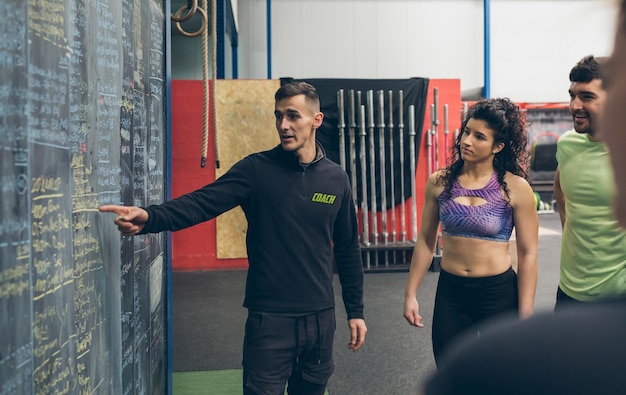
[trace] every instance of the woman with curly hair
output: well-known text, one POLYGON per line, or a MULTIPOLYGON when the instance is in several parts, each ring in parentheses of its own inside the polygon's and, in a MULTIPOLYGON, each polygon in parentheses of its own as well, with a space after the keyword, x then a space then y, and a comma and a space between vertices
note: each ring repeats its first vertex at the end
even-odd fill
POLYGON ((440 367, 442 354, 449 343, 462 333, 471 329, 478 334, 482 322, 497 315, 515 311, 522 318, 532 316, 537 278, 538 220, 534 194, 527 180, 526 166, 528 161, 527 140, 523 117, 518 106, 506 98, 484 99, 471 106, 462 124, 461 131, 454 144, 449 166, 430 175, 426 187, 421 226, 414 249, 405 293, 404 318, 413 326, 424 328, 416 295, 431 262, 440 222, 442 226, 443 250, 432 324, 432 345, 436 363, 440 367), (514 227, 517 243, 517 273, 512 269, 508 246, 514 227))

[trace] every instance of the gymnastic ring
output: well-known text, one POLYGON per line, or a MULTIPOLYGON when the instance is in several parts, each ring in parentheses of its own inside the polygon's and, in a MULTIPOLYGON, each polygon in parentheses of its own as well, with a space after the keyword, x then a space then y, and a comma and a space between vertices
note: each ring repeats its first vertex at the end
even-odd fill
POLYGON ((176 22, 183 22, 191 18, 195 13, 197 9, 197 0, 192 0, 192 4, 191 8, 188 8, 188 5, 185 5, 179 8, 175 14, 171 16, 171 19, 176 22), (189 9, 186 15, 182 16, 182 12, 186 9, 189 9))
POLYGON ((180 22, 175 22, 175 25, 178 31, 183 35, 187 37, 196 37, 203 33, 206 30, 207 26, 207 15, 205 11, 200 7, 198 7, 197 10, 201 15, 203 21, 200 29, 193 33, 190 33, 184 30, 181 26, 180 22))

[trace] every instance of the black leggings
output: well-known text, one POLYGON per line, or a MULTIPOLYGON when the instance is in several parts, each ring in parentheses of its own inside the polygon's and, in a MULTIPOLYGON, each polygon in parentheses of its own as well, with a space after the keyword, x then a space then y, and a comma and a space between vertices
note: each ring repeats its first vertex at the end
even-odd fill
POLYGON ((474 278, 457 276, 441 270, 437 288, 434 310, 432 332, 432 342, 435 361, 439 366, 443 351, 453 339, 470 328, 478 335, 479 329, 477 324, 489 318, 505 313, 518 312, 518 293, 517 274, 510 268, 502 274, 493 276, 474 278))

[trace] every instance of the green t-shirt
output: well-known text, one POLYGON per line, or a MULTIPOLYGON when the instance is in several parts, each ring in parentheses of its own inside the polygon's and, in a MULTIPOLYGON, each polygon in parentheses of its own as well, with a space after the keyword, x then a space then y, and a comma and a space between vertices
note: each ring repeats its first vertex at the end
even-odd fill
POLYGON ((608 151, 604 143, 591 141, 586 134, 580 134, 574 131, 568 131, 558 141, 556 156, 560 174, 560 185, 566 199, 565 207, 566 219, 563 230, 560 263, 560 287, 565 294, 577 300, 590 301, 626 294, 626 231, 619 227, 613 215, 612 202, 616 193, 612 169, 610 163, 608 151))

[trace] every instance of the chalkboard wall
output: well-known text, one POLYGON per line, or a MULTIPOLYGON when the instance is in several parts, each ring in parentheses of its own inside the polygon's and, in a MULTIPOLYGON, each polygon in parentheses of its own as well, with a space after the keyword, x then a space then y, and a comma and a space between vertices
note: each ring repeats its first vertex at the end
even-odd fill
POLYGON ((161 234, 122 238, 112 222, 113 217, 96 212, 101 204, 148 205, 165 200, 164 152, 165 147, 164 18, 163 2, 142 0, 0 0, 0 161, 0 394, 165 394, 167 363, 165 340, 165 240, 161 234))

